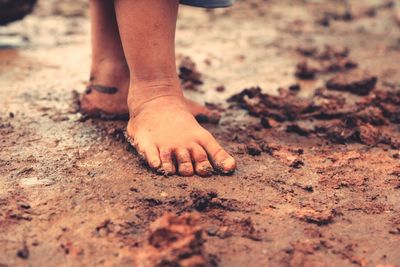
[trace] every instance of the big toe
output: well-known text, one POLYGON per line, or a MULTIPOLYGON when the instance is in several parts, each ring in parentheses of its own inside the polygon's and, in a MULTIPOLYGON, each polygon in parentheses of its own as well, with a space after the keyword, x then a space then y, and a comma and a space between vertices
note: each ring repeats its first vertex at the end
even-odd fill
POLYGON ((172 159, 172 154, 171 150, 167 149, 167 150, 160 148, 160 153, 161 165, 157 170, 157 171, 159 174, 168 175, 172 175, 176 173, 176 169, 172 159))
POLYGON ((225 174, 229 174, 235 171, 236 167, 236 163, 235 159, 231 156, 225 151, 219 153, 221 154, 225 154, 218 157, 217 155, 214 160, 214 161, 217 167, 217 171, 218 170, 225 174))
POLYGON ((147 163, 150 167, 151 169, 156 170, 161 167, 161 161, 157 147, 155 145, 153 146, 147 146, 149 147, 145 148, 144 153, 145 159, 147 163))

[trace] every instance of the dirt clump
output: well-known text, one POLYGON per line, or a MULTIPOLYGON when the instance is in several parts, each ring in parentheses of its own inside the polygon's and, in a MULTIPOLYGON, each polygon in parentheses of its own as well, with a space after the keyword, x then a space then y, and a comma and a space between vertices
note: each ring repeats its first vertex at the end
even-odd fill
POLYGON ((316 59, 323 60, 331 60, 337 58, 344 58, 348 56, 350 52, 349 48, 345 46, 333 45, 325 45, 322 49, 315 46, 309 45, 305 45, 297 47, 297 51, 304 56, 309 57, 316 59))
POLYGON ((198 211, 203 211, 213 206, 218 203, 217 199, 218 195, 216 192, 212 191, 206 192, 207 191, 197 190, 193 190, 190 194, 191 203, 189 207, 198 211))
POLYGON ((353 15, 348 11, 345 12, 340 14, 341 13, 328 12, 324 12, 322 16, 319 17, 316 21, 316 23, 322 26, 328 27, 331 23, 331 21, 350 21, 353 19, 353 15))
POLYGON ((237 225, 239 225, 240 230, 238 231, 242 232, 242 237, 250 239, 254 241, 261 241, 264 239, 263 238, 260 231, 256 229, 252 220, 251 217, 247 217, 247 218, 239 220, 237 223, 237 225))
POLYGON ((253 156, 257 156, 261 155, 262 150, 260 146, 256 143, 254 142, 249 143, 246 147, 246 150, 249 155, 253 156))
POLYGON ((16 255, 20 258, 23 259, 28 259, 30 254, 29 250, 26 244, 27 243, 24 243, 21 249, 17 251, 16 255))
POLYGON ((184 57, 183 57, 179 64, 178 71, 179 69, 179 77, 181 81, 182 87, 187 90, 191 90, 195 91, 199 90, 196 88, 203 83, 202 76, 202 74, 197 70, 196 65, 190 57, 186 56, 184 57))
POLYGON ((221 239, 224 239, 236 236, 248 239, 254 241, 262 241, 266 240, 263 234, 262 230, 256 228, 253 221, 251 217, 247 217, 238 219, 234 219, 232 220, 221 214, 217 214, 216 216, 219 221, 215 224, 211 224, 207 226, 207 234, 210 236, 215 236, 221 239))
POLYGON ((350 51, 347 47, 343 46, 325 45, 322 49, 315 46, 309 45, 305 45, 297 47, 297 52, 303 57, 296 67, 295 76, 300 79, 307 80, 311 80, 316 78, 318 74, 325 74, 337 72, 341 72, 353 69, 359 65, 356 62, 349 58, 350 51))
POLYGON ((225 86, 221 85, 218 86, 214 89, 218 92, 224 92, 226 90, 225 86))
POLYGON ((329 224, 333 222, 334 214, 331 210, 325 210, 319 211, 312 209, 304 209, 297 211, 294 215, 297 219, 310 223, 320 225, 325 225, 329 224))
POLYGON ((175 266, 190 267, 213 266, 217 266, 217 262, 215 258, 211 257, 204 250, 204 240, 202 236, 203 231, 201 226, 198 224, 199 218, 198 214, 186 213, 179 216, 167 213, 152 223, 149 228, 149 232, 146 245, 139 252, 137 260, 137 266, 146 267, 164 267, 175 266))
POLYGON ((236 102, 242 107, 249 111, 251 115, 263 117, 269 117, 277 121, 295 120, 302 114, 307 113, 308 111, 313 109, 312 102, 302 98, 299 98, 293 94, 283 92, 282 90, 280 96, 274 96, 262 93, 261 87, 252 87, 245 89, 241 92, 232 96, 228 100, 228 102, 236 102))
POLYGON ((344 73, 338 74, 332 78, 327 81, 326 86, 329 90, 346 91, 358 95, 367 95, 374 89, 377 82, 377 77, 366 72, 354 71, 353 72, 342 74, 344 73))
POLYGON ((316 23, 322 26, 329 27, 332 21, 339 21, 350 22, 359 19, 367 17, 375 17, 379 11, 392 8, 395 6, 395 2, 390 0, 388 1, 383 1, 378 4, 367 6, 362 5, 350 6, 350 2, 346 1, 342 2, 344 3, 343 8, 345 9, 341 12, 327 11, 324 12, 317 18, 316 23))
POLYGON ((296 67, 296 71, 295 73, 296 77, 301 78, 299 79, 309 80, 314 79, 319 70, 317 66, 311 66, 309 62, 305 60, 304 60, 300 62, 299 62, 296 67))
POLYGON ((217 209, 217 210, 230 211, 236 211, 241 209, 239 202, 231 199, 222 198, 218 196, 218 194, 214 191, 208 191, 197 189, 191 191, 189 196, 190 200, 185 210, 190 211, 194 210, 200 212, 204 212, 217 209))
POLYGON ((300 159, 297 158, 295 159, 290 163, 289 167, 296 169, 298 169, 302 167, 303 165, 304 167, 304 162, 300 159))
POLYGON ((359 101, 354 104, 347 104, 345 98, 339 95, 335 95, 329 94, 327 90, 322 89, 318 90, 309 98, 302 98, 290 92, 282 90, 278 96, 263 93, 260 87, 245 88, 243 91, 230 97, 227 101, 236 103, 241 107, 247 110, 252 115, 261 118, 261 125, 265 128, 272 128, 270 121, 271 119, 278 122, 277 129, 284 127, 287 132, 291 132, 303 136, 309 136, 313 134, 327 139, 335 143, 347 143, 352 142, 361 143, 369 145, 375 145, 379 143, 388 144, 396 148, 399 144, 396 136, 384 130, 392 123, 400 123, 400 92, 396 92, 379 90, 369 96, 362 97, 359 101))

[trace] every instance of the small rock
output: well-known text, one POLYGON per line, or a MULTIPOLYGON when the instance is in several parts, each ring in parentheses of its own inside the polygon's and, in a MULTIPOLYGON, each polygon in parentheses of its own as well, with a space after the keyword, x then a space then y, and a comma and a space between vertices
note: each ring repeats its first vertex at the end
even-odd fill
POLYGON ((190 57, 184 57, 181 61, 179 65, 179 78, 181 79, 183 88, 191 90, 196 90, 196 86, 202 84, 203 84, 202 77, 201 73, 197 70, 196 65, 190 57))
POLYGON ((303 221, 310 223, 316 224, 321 226, 322 225, 326 225, 332 223, 334 215, 332 211, 331 210, 317 211, 313 209, 304 209, 295 213, 295 217, 303 221))
POLYGON ((251 143, 247 145, 246 148, 247 153, 252 156, 257 156, 261 155, 262 150, 261 149, 259 145, 255 143, 251 143))
POLYGON ((129 190, 132 192, 139 192, 139 190, 137 188, 133 187, 132 186, 129 190))
POLYGON ((19 206, 24 209, 30 209, 31 207, 29 204, 25 203, 21 203, 19 206))
POLYGON ((289 167, 297 169, 302 168, 300 167, 304 166, 304 162, 300 159, 297 158, 295 159, 290 163, 289 167))
POLYGON ((207 233, 209 236, 213 236, 217 235, 219 228, 217 226, 213 225, 211 226, 207 229, 207 233))
POLYGON ((394 229, 389 230, 389 233, 395 235, 400 235, 400 228, 398 227, 396 228, 392 228, 394 229))
POLYGON ((295 92, 300 91, 301 88, 299 84, 292 84, 294 85, 290 85, 289 88, 290 91, 295 92))
POLYGON ((217 86, 215 90, 218 92, 224 92, 225 90, 225 86, 221 85, 219 86, 217 86))
POLYGON ((299 78, 299 79, 310 80, 314 79, 318 70, 318 69, 312 66, 311 66, 309 62, 305 60, 304 60, 297 64, 295 75, 295 76, 299 78))
POLYGON ((18 250, 16 255, 20 258, 23 259, 28 259, 30 254, 30 253, 25 243, 23 246, 23 248, 22 248, 19 250, 18 250))

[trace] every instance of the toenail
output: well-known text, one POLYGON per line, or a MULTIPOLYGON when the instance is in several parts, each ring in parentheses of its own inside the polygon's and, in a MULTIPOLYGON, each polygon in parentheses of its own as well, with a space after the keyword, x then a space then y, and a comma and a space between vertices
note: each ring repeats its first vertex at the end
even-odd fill
POLYGON ((162 167, 161 167, 165 172, 165 173, 169 174, 175 172, 172 170, 174 170, 173 166, 171 164, 167 163, 168 164, 162 164, 162 167))
POLYGON ((152 167, 153 166, 155 168, 159 167, 160 163, 158 160, 155 160, 150 163, 152 167))
POLYGON ((164 167, 166 166, 162 166, 162 167, 157 169, 156 172, 159 174, 166 176, 172 175, 174 174, 172 170, 168 170, 164 167))
POLYGON ((234 172, 235 170, 235 165, 236 167, 235 160, 231 157, 228 158, 222 161, 220 165, 221 167, 218 168, 219 171, 224 174, 230 174, 234 172))
POLYGON ((198 165, 197 169, 197 173, 202 176, 211 176, 213 172, 213 169, 211 165, 207 164, 203 165, 198 166, 200 165, 198 165))

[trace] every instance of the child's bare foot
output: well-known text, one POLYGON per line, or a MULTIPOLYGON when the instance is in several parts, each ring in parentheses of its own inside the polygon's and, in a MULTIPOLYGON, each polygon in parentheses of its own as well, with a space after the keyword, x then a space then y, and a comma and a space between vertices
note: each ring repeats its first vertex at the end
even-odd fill
MULTIPOLYGON (((219 145, 212 135, 197 122, 186 104, 184 98, 180 95, 160 94, 159 96, 148 98, 150 100, 139 103, 132 101, 130 105, 131 115, 127 128, 127 134, 132 144, 145 159, 151 168, 162 174, 171 175, 177 173, 184 176, 190 176, 195 173, 202 176, 207 176, 212 174, 213 170, 226 174, 231 173, 235 170, 236 166, 235 160, 219 145)), ((141 90, 147 90, 142 87, 141 90)))
POLYGON ((120 63, 110 62, 104 62, 97 64, 93 64, 90 80, 86 90, 81 96, 80 101, 80 108, 82 113, 90 117, 117 118, 128 118, 128 112, 127 99, 129 84, 129 70, 125 62, 120 63))
MULTIPOLYGON (((96 68, 91 73, 91 78, 87 88, 80 98, 80 109, 82 113, 89 117, 99 117, 108 119, 119 118, 128 118, 129 116, 127 101, 129 82, 129 71, 124 62, 122 63, 104 63, 96 64, 96 68)), ((185 99, 185 101, 187 108, 199 122, 204 122, 217 123, 220 118, 220 113, 217 111, 208 109, 208 108, 189 99, 185 99)))

